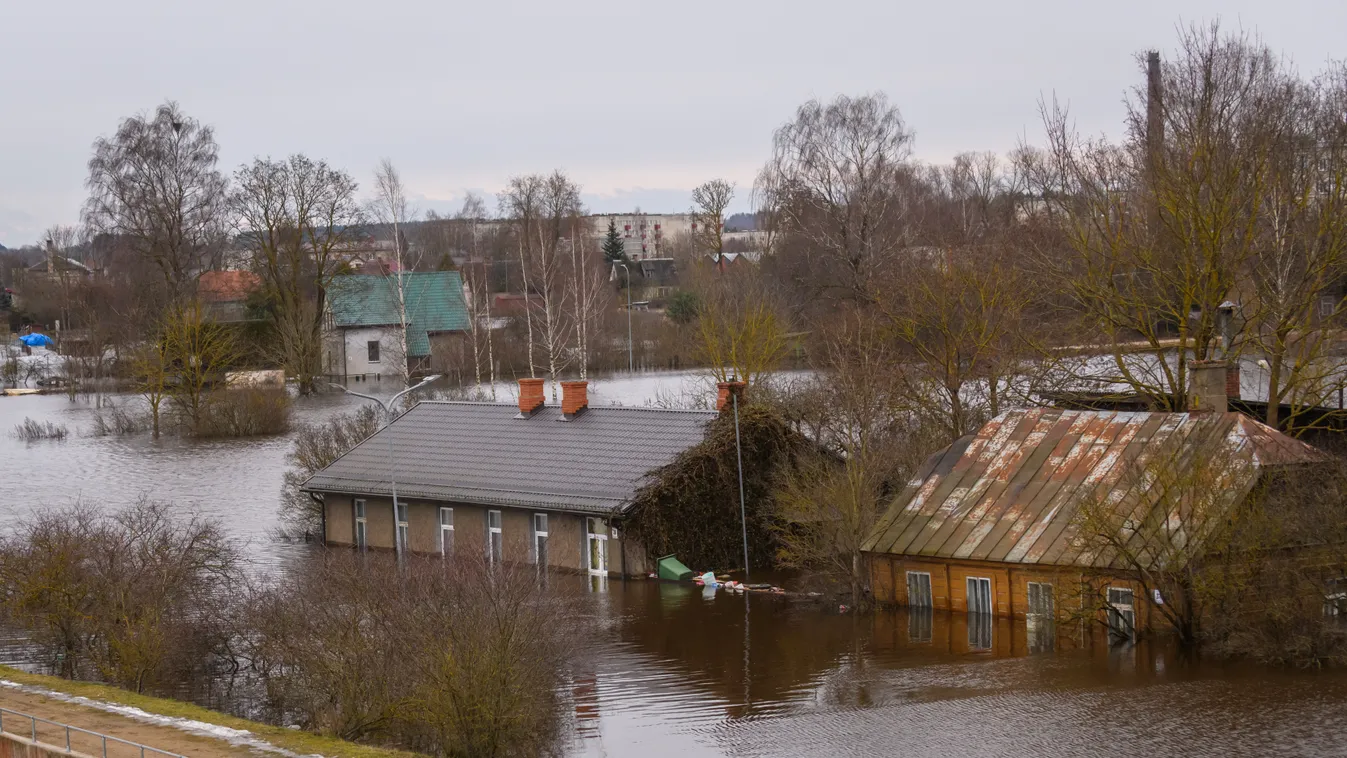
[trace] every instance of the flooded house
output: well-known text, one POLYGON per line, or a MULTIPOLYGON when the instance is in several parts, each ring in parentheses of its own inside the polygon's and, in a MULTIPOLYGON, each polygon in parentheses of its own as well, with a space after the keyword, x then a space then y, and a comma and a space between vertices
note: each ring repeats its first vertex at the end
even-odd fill
POLYGON ((622 533, 622 519, 647 474, 703 440, 707 424, 718 416, 716 411, 589 405, 586 381, 563 382, 560 406, 546 403, 543 379, 520 379, 518 403, 423 401, 308 480, 303 489, 323 503, 325 540, 329 545, 447 556, 470 550, 494 563, 534 564, 597 575, 644 575, 653 569, 653 557, 622 533), (392 506, 395 482, 398 508, 392 506))
POLYGON ((1198 555, 1208 527, 1233 515, 1262 479, 1324 462, 1324 454, 1243 414, 1225 411, 1214 394, 1195 406, 1210 410, 1187 413, 1097 411, 1039 408, 1006 412, 928 459, 887 510, 865 541, 873 590, 879 603, 1006 617, 1052 617, 1067 604, 1081 605, 1083 585, 1106 599, 1111 625, 1133 628, 1146 624, 1162 597, 1145 597, 1135 567, 1184 555, 1198 555), (1082 513, 1096 520, 1116 515, 1121 548, 1102 549, 1084 533, 1082 513), (1167 553, 1143 549, 1127 554, 1127 539, 1142 540, 1148 523, 1169 530, 1170 543, 1195 546, 1167 553), (1193 494, 1174 497, 1181 484, 1193 494))
POLYGON ((470 327, 462 280, 458 271, 434 271, 430 272, 405 272, 399 276, 347 275, 334 277, 329 287, 325 304, 323 347, 324 375, 338 380, 363 379, 369 376, 398 376, 404 363, 412 375, 426 373, 433 356, 451 351, 454 342, 466 334, 470 327), (401 310, 398 301, 399 280, 402 288, 408 325, 404 351, 401 310))

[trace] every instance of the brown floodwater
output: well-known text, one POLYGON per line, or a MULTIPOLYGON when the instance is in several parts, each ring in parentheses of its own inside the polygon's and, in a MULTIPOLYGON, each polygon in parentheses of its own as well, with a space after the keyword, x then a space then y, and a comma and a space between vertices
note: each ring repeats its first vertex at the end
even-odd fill
MULTIPOLYGON (((703 592, 700 588, 647 581, 612 581, 597 589, 579 578, 557 581, 596 622, 572 667, 566 694, 566 751, 573 756, 877 756, 1184 756, 1347 755, 1347 675, 1335 672, 1291 672, 1187 660, 1162 643, 1111 647, 1101 638, 1005 621, 970 620, 961 614, 843 614, 831 603, 703 592)), ((0 529, 36 509, 82 500, 119 505, 145 495, 221 518, 247 546, 259 570, 286 572, 308 548, 271 540, 289 438, 209 442, 86 437, 91 406, 57 397, 0 398, 0 473, 10 495, 0 506, 0 529), (26 417, 69 425, 72 436, 63 442, 22 443, 8 433, 26 417)), ((318 420, 352 404, 340 395, 299 403, 300 420, 318 420)), ((0 662, 31 664, 21 640, 0 641, 0 662)), ((214 688, 196 696, 216 708, 229 705, 214 688)))

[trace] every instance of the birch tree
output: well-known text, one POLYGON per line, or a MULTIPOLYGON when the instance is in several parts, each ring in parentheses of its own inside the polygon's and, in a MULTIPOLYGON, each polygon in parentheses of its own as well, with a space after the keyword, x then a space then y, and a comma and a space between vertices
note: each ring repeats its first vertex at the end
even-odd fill
POLYGON ((410 205, 399 173, 389 158, 384 158, 375 172, 375 197, 370 206, 372 216, 379 222, 391 227, 394 265, 385 273, 384 277, 390 289, 398 321, 398 343, 393 351, 400 380, 406 385, 410 379, 411 371, 409 340, 410 335, 408 271, 417 267, 420 262, 407 248, 403 227, 415 218, 416 212, 410 205))
POLYGON ((90 193, 83 210, 83 219, 92 232, 111 235, 132 252, 139 263, 157 272, 160 291, 153 293, 160 302, 170 302, 190 296, 193 279, 213 262, 225 244, 227 179, 217 168, 218 148, 212 128, 186 115, 174 101, 162 104, 152 116, 141 114, 123 120, 114 136, 95 140, 86 186, 90 193))
POLYGON ((470 317, 470 333, 472 341, 475 383, 478 390, 482 390, 483 380, 482 361, 487 367, 489 392, 492 400, 496 399, 496 371, 493 336, 492 299, 490 287, 491 254, 481 244, 480 223, 487 219, 488 212, 484 201, 478 194, 468 192, 455 221, 468 236, 467 246, 470 258, 467 265, 462 269, 468 291, 467 303, 470 317))
POLYGON ((558 397, 560 377, 576 357, 572 349, 572 335, 576 327, 573 308, 568 308, 568 290, 572 289, 566 269, 570 256, 561 249, 572 224, 577 223, 583 212, 579 197, 579 187, 559 170, 551 174, 514 177, 501 197, 502 212, 509 220, 519 248, 527 308, 530 376, 536 375, 534 345, 535 341, 542 350, 546 364, 545 369, 554 400, 558 397))

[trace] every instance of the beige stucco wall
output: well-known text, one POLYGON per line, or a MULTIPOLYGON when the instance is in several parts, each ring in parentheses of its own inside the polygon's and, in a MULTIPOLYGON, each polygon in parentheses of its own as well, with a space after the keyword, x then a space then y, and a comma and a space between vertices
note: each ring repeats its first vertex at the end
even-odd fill
MULTIPOLYGON (((485 555, 487 547, 487 510, 501 510, 505 559, 513 563, 528 564, 534 561, 533 514, 541 512, 548 514, 549 566, 559 570, 584 571, 588 568, 586 517, 577 514, 504 507, 492 509, 475 505, 453 504, 455 530, 455 552, 474 551, 472 555, 485 555)), ((409 546, 413 553, 438 554, 440 550, 439 502, 409 500, 409 546)), ((652 570, 652 563, 640 545, 620 538, 612 538, 612 524, 606 521, 608 571, 611 575, 642 575, 652 570)), ((325 498, 327 511, 327 540, 330 545, 354 545, 353 497, 329 493, 325 498)), ((368 547, 378 549, 394 550, 394 527, 390 499, 366 497, 368 547)))

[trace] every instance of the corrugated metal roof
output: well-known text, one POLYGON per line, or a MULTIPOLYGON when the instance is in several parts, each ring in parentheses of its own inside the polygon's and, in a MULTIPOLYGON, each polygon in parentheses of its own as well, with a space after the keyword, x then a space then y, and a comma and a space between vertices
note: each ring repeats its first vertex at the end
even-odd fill
POLYGON ((1184 459, 1207 444, 1225 450, 1232 465, 1221 467, 1222 491, 1230 493, 1229 504, 1241 501, 1255 482, 1257 467, 1323 460, 1321 452, 1239 413, 1203 414, 1030 409, 1004 413, 927 461, 878 523, 862 548, 868 552, 944 558, 1052 565, 1100 565, 1101 557, 1085 554, 1073 529, 1080 503, 1092 497, 1143 511, 1149 503, 1146 475, 1152 461, 1174 460, 1182 467, 1184 459))
POLYGON ((620 407, 591 407, 566 422, 557 406, 547 406, 527 419, 519 418, 516 404, 453 402, 422 402, 307 481, 305 490, 388 496, 390 492, 387 436, 392 434, 397 488, 400 497, 492 505, 507 505, 605 514, 628 504, 647 473, 672 461, 680 453, 703 440, 706 424, 718 415, 713 411, 620 407))
MULTIPOLYGON (((407 351, 415 358, 430 355, 429 333, 466 330, 470 326, 460 274, 453 271, 407 272, 402 274, 410 325, 407 351)), ((392 326, 400 323, 395 292, 396 275, 378 276, 351 275, 334 277, 329 287, 328 298, 335 325, 339 328, 366 326, 392 326)))

